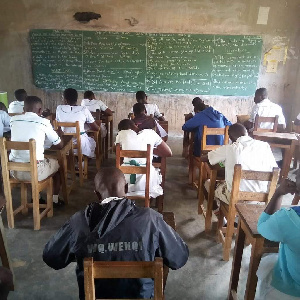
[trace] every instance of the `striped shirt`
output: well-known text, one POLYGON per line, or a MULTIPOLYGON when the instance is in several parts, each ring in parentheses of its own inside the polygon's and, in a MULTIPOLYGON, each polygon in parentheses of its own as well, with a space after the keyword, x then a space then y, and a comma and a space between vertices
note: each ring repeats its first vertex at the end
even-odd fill
MULTIPOLYGON (((32 112, 26 112, 25 114, 13 116, 10 121, 11 131, 11 140, 14 141, 27 142, 31 139, 34 139, 36 142, 36 160, 44 160, 44 143, 46 138, 55 145, 60 143, 60 138, 54 130, 51 125, 50 121, 47 119, 39 117, 38 115, 32 112)), ((10 160, 20 162, 30 162, 30 157, 29 150, 12 150, 10 156, 10 160)))

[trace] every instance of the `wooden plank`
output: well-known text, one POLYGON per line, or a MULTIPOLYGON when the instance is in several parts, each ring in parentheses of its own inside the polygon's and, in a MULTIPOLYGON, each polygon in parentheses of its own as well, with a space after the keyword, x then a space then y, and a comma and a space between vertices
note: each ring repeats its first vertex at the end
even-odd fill
POLYGON ((147 171, 146 167, 136 166, 120 166, 120 170, 125 174, 146 174, 146 169, 147 171))

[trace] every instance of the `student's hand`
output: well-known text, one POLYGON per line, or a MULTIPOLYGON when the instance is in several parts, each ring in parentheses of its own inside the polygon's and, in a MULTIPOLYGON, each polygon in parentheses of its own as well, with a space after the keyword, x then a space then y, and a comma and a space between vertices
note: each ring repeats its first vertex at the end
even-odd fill
POLYGON ((296 183, 288 179, 285 179, 276 190, 276 193, 281 196, 284 195, 289 194, 287 193, 293 194, 297 192, 296 183))

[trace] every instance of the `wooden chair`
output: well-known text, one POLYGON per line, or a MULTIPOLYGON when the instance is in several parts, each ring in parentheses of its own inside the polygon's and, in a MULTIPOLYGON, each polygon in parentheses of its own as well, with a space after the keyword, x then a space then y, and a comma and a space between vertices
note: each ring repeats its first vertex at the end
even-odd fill
POLYGON ((4 192, 6 200, 6 205, 8 224, 9 228, 14 228, 14 216, 21 211, 23 215, 28 213, 28 208, 33 208, 34 230, 40 230, 40 221, 47 213, 47 217, 53 217, 53 181, 51 176, 42 181, 38 181, 37 169, 36 148, 35 140, 31 139, 27 142, 14 142, 8 141, 4 138, 0 138, 1 160, 3 181, 4 187, 4 192), (9 162, 7 152, 12 149, 17 150, 29 150, 30 156, 30 163, 13 162, 9 162), (13 207, 12 196, 11 192, 13 187, 17 185, 21 185, 21 205, 14 210, 13 207), (10 171, 25 171, 31 173, 31 181, 20 181, 14 178, 10 177, 10 171), (44 190, 47 190, 47 204, 39 204, 39 193, 44 190), (27 185, 31 184, 32 190, 32 195, 33 203, 27 203, 27 185), (45 208, 41 213, 40 212, 40 208, 45 208))
POLYGON ((233 234, 235 233, 234 223, 236 214, 236 210, 235 205, 238 201, 255 201, 268 203, 273 195, 275 191, 277 182, 279 177, 279 168, 273 168, 273 172, 262 172, 258 171, 242 170, 241 165, 237 163, 234 168, 234 172, 230 203, 229 205, 221 201, 220 202, 220 210, 218 220, 217 241, 222 242, 223 246, 223 260, 228 261, 229 259, 233 234), (266 192, 244 192, 239 190, 241 180, 252 180, 267 181, 269 182, 268 191, 266 192), (223 227, 223 222, 225 216, 227 220, 227 227, 223 227))
POLYGON ((254 131, 267 132, 277 132, 278 122, 278 120, 279 116, 277 115, 274 117, 263 117, 256 115, 254 125, 254 131), (274 124, 272 129, 266 129, 260 128, 260 124, 264 122, 269 122, 274 124))
POLYGON ((169 132, 168 129, 168 121, 158 121, 158 124, 168 133, 169 132))
MULTIPOLYGON (((298 163, 300 160, 300 146, 298 145, 297 144, 294 152, 293 168, 296 169, 298 165, 298 163)), ((292 124, 292 131, 298 134, 300 134, 300 125, 295 125, 293 121, 292 124)))
MULTIPOLYGON (((210 151, 214 150, 218 148, 223 145, 208 145, 207 144, 207 136, 214 135, 224 135, 224 139, 223 146, 224 145, 228 144, 229 140, 228 129, 229 131, 229 126, 227 126, 223 128, 208 128, 207 126, 203 126, 203 132, 201 142, 201 151, 200 156, 206 154, 210 151)), ((197 157, 193 155, 193 151, 194 147, 192 143, 190 146, 190 156, 191 156, 189 160, 189 183, 196 187, 198 190, 198 194, 199 192, 199 181, 201 169, 201 164, 200 157, 197 157), (200 170, 199 171, 199 176, 197 181, 196 177, 196 169, 200 170)))
POLYGON ((78 158, 78 170, 76 170, 76 173, 79 174, 80 184, 81 187, 83 184, 83 179, 87 179, 88 167, 88 157, 84 156, 82 153, 81 142, 79 121, 74 122, 58 122, 54 119, 54 128, 56 131, 60 127, 74 128, 77 130, 73 133, 69 133, 63 132, 64 135, 69 135, 73 136, 76 141, 77 141, 73 149, 77 149, 77 153, 78 154, 74 153, 78 158), (84 166, 83 168, 82 162, 84 162, 84 166))
POLYGON ((149 143, 147 146, 147 151, 131 150, 121 150, 121 148, 119 142, 116 146, 116 167, 121 170, 124 174, 145 174, 146 176, 145 196, 129 196, 128 198, 132 199, 133 200, 139 200, 144 199, 145 201, 145 207, 150 207, 150 162, 151 160, 150 155, 150 151, 151 147, 149 143), (123 161, 125 157, 128 158, 146 158, 146 166, 144 166, 122 165, 123 161))
POLYGON ((93 257, 89 257, 84 259, 84 275, 85 297, 86 300, 96 300, 95 293, 95 285, 94 280, 97 279, 128 278, 154 278, 154 300, 164 300, 163 291, 163 262, 162 258, 155 258, 155 261, 150 262, 142 261, 93 261, 93 257))

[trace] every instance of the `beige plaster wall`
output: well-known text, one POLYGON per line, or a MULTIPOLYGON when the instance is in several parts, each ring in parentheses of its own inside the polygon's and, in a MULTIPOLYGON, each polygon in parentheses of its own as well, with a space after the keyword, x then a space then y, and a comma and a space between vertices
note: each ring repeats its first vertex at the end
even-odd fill
MULTIPOLYGON (((274 74, 266 73, 265 67, 261 66, 259 77, 258 88, 263 86, 269 89, 270 99, 282 105, 286 116, 289 121, 296 116, 296 108, 299 112, 299 93, 300 73, 298 76, 299 64, 299 50, 300 0, 294 0, 155 0, 149 1, 141 0, 66 0, 62 1, 52 0, 0 0, 0 7, 1 14, 0 23, 0 38, 1 42, 0 53, 0 90, 8 91, 9 99, 13 101, 13 91, 18 88, 24 88, 31 94, 40 96, 44 101, 46 106, 54 109, 61 100, 61 93, 41 90, 34 87, 31 72, 31 57, 28 33, 30 29, 38 28, 122 31, 149 32, 235 34, 259 34, 263 36, 263 52, 268 51, 271 47, 279 42, 288 43, 289 47, 287 63, 279 65, 278 72, 274 74), (87 24, 81 24, 73 19, 73 14, 78 11, 92 11, 102 14, 102 19, 92 21, 87 24), (268 25, 256 25, 259 6, 268 6, 270 9, 268 25), (126 19, 134 18, 139 22, 132 27, 126 19)), ((191 110, 191 100, 194 95, 149 95, 149 101, 155 102, 165 114, 170 123, 170 129, 180 133, 180 129, 183 122, 183 114, 191 110)), ((235 121, 235 114, 248 114, 253 104, 251 97, 238 97, 204 96, 205 101, 224 113, 230 120, 235 121)), ((135 101, 133 94, 119 93, 97 93, 116 113, 116 123, 127 116, 127 112, 135 101)))

